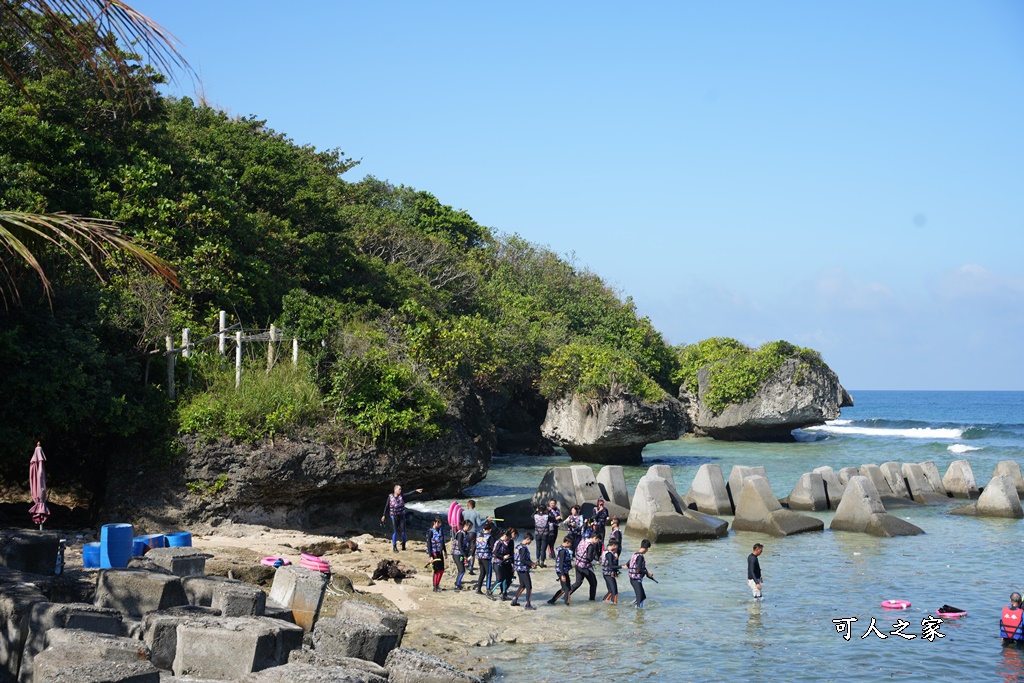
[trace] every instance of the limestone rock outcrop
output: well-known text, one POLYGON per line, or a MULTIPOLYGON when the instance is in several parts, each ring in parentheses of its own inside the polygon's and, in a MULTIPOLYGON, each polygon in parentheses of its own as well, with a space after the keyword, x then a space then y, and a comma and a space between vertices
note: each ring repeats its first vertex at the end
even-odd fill
POLYGON ((668 397, 656 403, 650 403, 632 395, 627 394, 612 399, 588 401, 575 396, 566 397, 550 403, 541 431, 544 436, 565 449, 574 461, 623 465, 637 465, 641 463, 643 448, 648 444, 677 438, 689 429, 689 423, 685 412, 678 400, 668 397))
POLYGON ((835 372, 825 365, 811 365, 795 359, 787 359, 773 376, 766 380, 751 399, 728 406, 719 413, 714 413, 704 405, 702 399, 710 387, 707 368, 698 372, 698 393, 696 397, 683 393, 684 402, 689 403, 696 433, 722 440, 739 441, 793 441, 792 431, 799 428, 820 425, 839 416, 841 407, 853 406, 852 398, 840 384, 835 372))
POLYGON ((861 532, 883 537, 914 535, 925 533, 922 529, 902 519, 887 513, 877 489, 868 477, 859 475, 850 478, 846 485, 846 489, 830 525, 831 530, 861 532))
POLYGON ((736 508, 736 514, 731 527, 736 531, 754 531, 781 537, 799 533, 824 530, 824 524, 821 520, 783 508, 769 486, 767 479, 757 474, 744 478, 736 508))

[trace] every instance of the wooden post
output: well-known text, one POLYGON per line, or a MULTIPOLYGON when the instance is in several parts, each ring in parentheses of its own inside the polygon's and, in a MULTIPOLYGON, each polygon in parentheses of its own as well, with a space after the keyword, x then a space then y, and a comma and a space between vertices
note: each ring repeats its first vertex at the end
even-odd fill
POLYGON ((242 332, 240 329, 236 334, 236 346, 235 379, 236 389, 240 386, 242 366, 242 332))
POLYGON ((269 373, 273 367, 276 359, 276 343, 278 339, 278 330, 275 325, 271 325, 270 330, 270 341, 268 345, 267 358, 267 372, 269 373))
POLYGON ((218 350, 220 355, 225 355, 226 351, 226 335, 225 331, 226 327, 226 312, 222 310, 219 313, 219 339, 218 350))
POLYGON ((190 328, 182 328, 182 356, 185 358, 191 358, 190 328))
POLYGON ((299 346, 297 338, 293 338, 292 343, 292 357, 293 365, 297 365, 298 359, 299 346))
POLYGON ((176 356, 172 336, 166 335, 166 355, 167 377, 167 388, 169 400, 175 400, 175 362, 176 356))

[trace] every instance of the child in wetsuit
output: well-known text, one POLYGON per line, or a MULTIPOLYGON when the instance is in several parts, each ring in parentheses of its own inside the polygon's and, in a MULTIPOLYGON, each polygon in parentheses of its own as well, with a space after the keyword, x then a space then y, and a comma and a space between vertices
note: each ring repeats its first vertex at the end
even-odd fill
POLYGON ((565 605, 569 605, 571 592, 570 581, 570 574, 572 563, 571 538, 565 537, 562 542, 556 553, 555 560, 555 570, 559 581, 560 587, 553 597, 546 602, 553 605, 564 594, 565 605))
POLYGON ((641 543, 640 549, 630 558, 628 565, 628 575, 636 597, 634 604, 639 608, 642 608, 646 597, 642 582, 644 578, 654 578, 652 574, 646 569, 645 555, 651 545, 649 539, 644 539, 641 543))

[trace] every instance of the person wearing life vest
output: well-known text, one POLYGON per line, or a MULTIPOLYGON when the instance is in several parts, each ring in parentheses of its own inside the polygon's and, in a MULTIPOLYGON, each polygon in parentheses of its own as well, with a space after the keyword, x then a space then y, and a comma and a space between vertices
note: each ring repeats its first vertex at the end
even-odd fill
POLYGON ((569 605, 571 592, 570 581, 570 573, 572 565, 571 541, 567 536, 562 542, 556 553, 555 560, 555 569, 560 585, 559 589, 552 598, 547 601, 550 604, 555 604, 560 596, 564 595, 565 605, 569 605))
POLYGON ((561 512, 556 500, 549 500, 547 512, 548 516, 548 550, 550 559, 555 559, 557 544, 558 527, 562 520, 561 512))
POLYGON ((1017 592, 1013 592, 1010 596, 1010 605, 1003 608, 1000 623, 1000 634, 1003 640, 1003 643, 1007 645, 1011 644, 1018 645, 1024 644, 1024 613, 1021 606, 1022 600, 1021 594, 1017 592))
POLYGON ((475 549, 470 543, 473 523, 468 520, 464 520, 461 525, 461 529, 454 536, 452 542, 452 558, 456 565, 457 571, 457 575, 455 583, 455 591, 461 591, 463 579, 465 575, 467 559, 472 557, 475 549))
POLYGON ((605 506, 605 501, 599 498, 592 518, 592 523, 594 534, 600 538, 601 543, 600 550, 603 550, 605 542, 605 530, 609 520, 609 512, 605 506))
POLYGON ((426 534, 426 550, 432 567, 433 575, 433 592, 441 592, 440 582, 444 574, 444 559, 446 552, 446 546, 443 533, 441 520, 439 517, 434 519, 431 527, 426 534))
POLYGON ((483 525, 482 532, 476 537, 475 544, 475 553, 476 559, 479 565, 479 574, 475 591, 479 594, 482 594, 482 588, 486 580, 487 589, 490 590, 492 586, 491 581, 491 550, 492 548, 491 535, 493 531, 493 523, 487 522, 483 525))
POLYGON ((566 518, 564 523, 566 531, 566 537, 570 539, 570 547, 575 548, 578 546, 582 538, 582 534, 584 521, 580 514, 580 508, 577 506, 572 506, 569 517, 566 518))
POLYGON ((546 567, 544 562, 547 551, 548 529, 549 515, 542 506, 537 506, 533 515, 534 527, 534 536, 537 546, 537 555, 540 568, 546 567))
POLYGON ((622 532, 619 526, 619 521, 618 517, 613 517, 611 520, 611 525, 612 529, 609 535, 609 539, 608 543, 609 547, 613 542, 616 546, 616 557, 620 556, 622 551, 622 532))
POLYGON ((641 543, 640 549, 634 553, 628 563, 627 568, 630 583, 634 590, 636 598, 633 604, 642 609, 643 604, 646 599, 646 594, 644 590, 642 582, 644 578, 654 578, 652 573, 647 570, 646 565, 645 556, 652 543, 647 539, 644 539, 641 543))
POLYGON ((577 546, 574 561, 576 573, 576 580, 570 590, 571 593, 576 591, 582 584, 585 579, 589 585, 589 601, 596 601, 597 580, 591 567, 593 563, 598 560, 600 539, 596 535, 580 541, 577 546))
POLYGON ((614 540, 610 540, 603 554, 601 564, 602 572, 608 591, 602 601, 610 601, 615 604, 617 604, 618 593, 617 580, 621 568, 618 560, 618 546, 614 540))
POLYGON ((406 549, 407 536, 406 531, 406 511, 405 504, 407 498, 411 498, 416 494, 421 494, 424 489, 416 489, 414 493, 403 496, 401 485, 395 485, 393 493, 389 494, 384 513, 381 518, 381 524, 385 521, 386 516, 390 517, 393 532, 392 536, 393 552, 398 552, 397 542, 400 534, 402 550, 406 549))
POLYGON ((528 610, 535 610, 531 603, 532 589, 532 582, 530 574, 530 570, 538 565, 531 560, 529 546, 533 539, 531 534, 527 533, 519 545, 515 549, 513 560, 513 565, 519 580, 519 588, 511 603, 511 606, 519 606, 519 597, 526 591, 526 602, 524 608, 528 610))
POLYGON ((509 600, 507 593, 508 587, 511 583, 512 561, 512 556, 514 548, 512 529, 506 529, 494 545, 492 551, 492 566, 495 570, 496 579, 492 587, 488 592, 490 596, 496 589, 502 601, 509 600))

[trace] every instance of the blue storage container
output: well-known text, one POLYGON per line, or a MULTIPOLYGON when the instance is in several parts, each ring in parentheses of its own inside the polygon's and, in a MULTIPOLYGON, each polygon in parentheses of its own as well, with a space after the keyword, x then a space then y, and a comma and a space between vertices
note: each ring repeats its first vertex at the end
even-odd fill
POLYGON ((149 549, 166 547, 166 537, 162 534, 151 534, 135 537, 133 541, 133 556, 138 557, 144 555, 149 549))
POLYGON ((100 542, 92 542, 83 545, 82 552, 84 568, 99 568, 100 564, 100 542))
POLYGON ((108 524, 101 527, 100 554, 100 568, 125 568, 132 555, 133 543, 133 526, 129 524, 108 524))
POLYGON ((190 532, 178 532, 180 533, 165 534, 168 547, 192 547, 192 538, 190 532))

